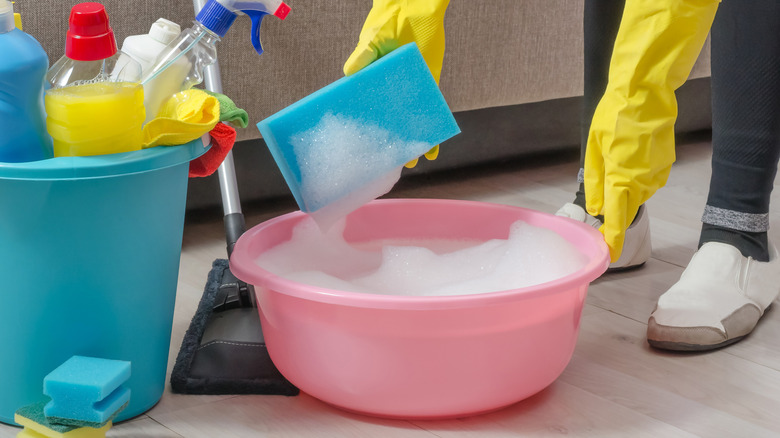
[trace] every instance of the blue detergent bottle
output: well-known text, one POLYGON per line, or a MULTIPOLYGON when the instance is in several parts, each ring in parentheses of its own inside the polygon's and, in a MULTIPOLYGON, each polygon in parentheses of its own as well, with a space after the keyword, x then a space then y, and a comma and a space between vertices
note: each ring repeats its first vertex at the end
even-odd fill
POLYGON ((0 60, 0 108, 0 119, 3 127, 0 131, 0 162, 22 162, 42 160, 53 156, 52 140, 46 129, 43 97, 45 82, 44 78, 49 64, 48 58, 43 48, 33 37, 16 28, 12 4, 6 0, 0 0, 0 60))

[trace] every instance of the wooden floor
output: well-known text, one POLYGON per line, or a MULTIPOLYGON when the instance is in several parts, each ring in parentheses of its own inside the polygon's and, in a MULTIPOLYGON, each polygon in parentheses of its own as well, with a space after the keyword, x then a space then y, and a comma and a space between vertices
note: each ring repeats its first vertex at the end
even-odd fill
MULTIPOLYGON (((606 275, 591 284, 574 357, 560 378, 539 394, 499 412, 451 421, 389 421, 342 412, 305 394, 295 397, 269 396, 181 396, 167 390, 159 404, 144 415, 114 426, 107 436, 115 437, 350 437, 534 437, 568 435, 582 437, 780 437, 780 315, 770 309, 753 334, 741 342, 722 350, 701 354, 669 354, 650 349, 645 340, 646 322, 658 296, 677 280, 695 248, 709 181, 710 146, 707 139, 680 145, 669 183, 649 202, 654 256, 642 269, 606 275)), ((390 196, 468 199, 523 206, 551 213, 572 198, 578 166, 576 153, 556 158, 530 159, 522 163, 472 170, 442 178, 407 178, 398 184, 390 196)), ((224 241, 220 213, 187 216, 171 349, 171 365, 200 297, 213 259, 224 258, 224 241)), ((287 204, 245 207, 248 227, 294 208, 287 204)), ((770 235, 778 243, 780 202, 775 198, 770 235)), ((0 438, 14 437, 18 429, 0 424, 0 438)))

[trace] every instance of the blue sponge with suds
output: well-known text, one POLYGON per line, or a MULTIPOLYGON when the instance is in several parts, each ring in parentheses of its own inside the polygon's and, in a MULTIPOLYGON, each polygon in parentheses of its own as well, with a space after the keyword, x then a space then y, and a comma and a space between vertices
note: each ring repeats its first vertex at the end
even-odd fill
POLYGON ((460 130, 441 92, 415 43, 410 43, 393 51, 352 75, 344 77, 317 91, 258 123, 258 128, 302 211, 313 212, 341 198, 379 178, 386 171, 391 171, 422 155, 432 147, 458 134, 460 130), (323 169, 326 174, 340 172, 347 174, 345 178, 332 183, 332 190, 325 190, 328 183, 325 178, 318 177, 306 182, 307 170, 325 165, 329 154, 345 153, 344 149, 357 142, 352 150, 334 160, 332 168, 323 169), (345 134, 338 134, 333 138, 322 138, 317 131, 324 132, 323 125, 350 128, 345 134), (305 148, 324 148, 325 156, 306 158, 305 148), (314 192, 307 191, 307 185, 317 188, 314 192))
POLYGON ((131 391, 122 384, 130 378, 131 364, 127 361, 79 356, 73 356, 44 378, 44 393, 53 399, 44 407, 44 414, 51 423, 85 427, 101 427, 110 421, 128 404, 131 391))

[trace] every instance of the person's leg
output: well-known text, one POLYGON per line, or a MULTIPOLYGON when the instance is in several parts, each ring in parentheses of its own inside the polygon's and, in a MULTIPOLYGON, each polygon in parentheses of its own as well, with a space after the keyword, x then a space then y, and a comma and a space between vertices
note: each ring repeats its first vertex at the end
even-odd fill
POLYGON ((584 86, 583 103, 581 111, 580 168, 578 179, 579 187, 576 193, 574 203, 584 209, 586 209, 583 180, 585 150, 591 122, 596 108, 607 86, 610 61, 615 40, 619 27, 624 8, 625 0, 586 0, 584 6, 583 24, 584 56, 584 86))
MULTIPOLYGON (((574 201, 561 207, 556 214, 584 222, 596 228, 601 226, 603 217, 594 217, 587 214, 584 187, 584 161, 591 123, 597 106, 602 97, 607 86, 611 59, 615 41, 620 25, 626 0, 585 0, 583 20, 584 60, 584 93, 581 111, 580 167, 577 180, 578 186, 574 201)), ((650 258, 651 248, 649 218, 643 205, 637 214, 636 218, 627 231, 623 252, 620 259, 610 264, 610 270, 626 269, 641 266, 650 258)))
POLYGON ((648 324, 648 342, 655 347, 676 350, 705 350, 724 346, 741 339, 752 331, 765 310, 780 293, 780 262, 777 251, 767 240, 769 202, 780 154, 780 39, 777 32, 780 27, 780 3, 775 0, 722 0, 712 28, 712 52, 713 152, 710 190, 705 208, 699 248, 677 283, 661 296, 648 324))
POLYGON ((743 1, 732 0, 723 2, 712 28, 712 84, 713 142, 712 173, 708 198, 702 219, 703 225, 699 246, 707 242, 721 242, 736 246, 744 256, 761 261, 769 261, 767 237, 769 202, 780 154, 780 39, 777 32, 780 28, 780 2, 771 0, 743 1))

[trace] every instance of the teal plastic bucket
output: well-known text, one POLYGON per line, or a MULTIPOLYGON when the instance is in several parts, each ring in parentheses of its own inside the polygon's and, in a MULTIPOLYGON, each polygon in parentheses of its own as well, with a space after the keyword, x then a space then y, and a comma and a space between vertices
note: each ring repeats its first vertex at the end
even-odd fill
POLYGON ((131 376, 126 385, 132 391, 129 405, 119 414, 117 421, 136 416, 155 406, 164 391, 184 224, 189 162, 207 151, 203 141, 199 139, 185 145, 90 157, 64 157, 25 163, 0 163, 0 366, 0 421, 13 424, 14 412, 20 407, 47 399, 43 394, 43 378, 73 355, 131 361, 131 376))

